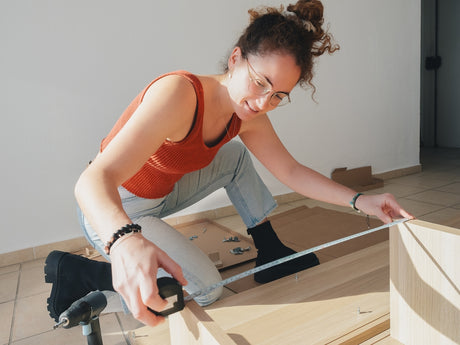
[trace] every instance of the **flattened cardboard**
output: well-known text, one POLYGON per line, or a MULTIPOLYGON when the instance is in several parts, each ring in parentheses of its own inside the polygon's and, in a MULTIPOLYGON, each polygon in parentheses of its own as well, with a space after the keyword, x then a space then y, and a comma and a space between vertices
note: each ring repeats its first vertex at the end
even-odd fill
MULTIPOLYGON (((358 215, 331 210, 319 207, 309 208, 306 206, 299 207, 270 217, 271 223, 281 241, 287 246, 297 251, 301 251, 369 229, 365 217, 358 215)), ((388 229, 384 229, 377 232, 361 237, 327 248, 321 250, 315 253, 319 257, 320 264, 345 255, 387 240, 389 239, 388 229)), ((228 288, 236 292, 241 292, 260 285, 253 280, 253 275, 227 285, 228 288)), ((241 266, 237 266, 221 273, 224 279, 234 275, 255 267, 253 262, 241 266)), ((371 228, 377 227, 383 224, 381 221, 371 218, 369 221, 371 228)))
POLYGON ((192 238, 191 241, 207 255, 211 255, 211 259, 216 263, 216 267, 220 270, 249 261, 253 260, 257 257, 257 252, 254 246, 252 239, 242 235, 208 219, 203 219, 174 226, 174 228, 188 238, 192 238), (246 251, 239 255, 231 254, 230 250, 237 247, 246 248, 251 247, 250 251, 246 251), (235 237, 239 238, 241 242, 223 242, 224 238, 235 237), (217 257, 215 253, 218 253, 218 260, 213 259, 217 257))
MULTIPOLYGON (((364 231, 368 229, 366 218, 363 216, 331 210, 319 207, 310 208, 302 206, 275 216, 271 220, 272 225, 284 243, 295 250, 304 250, 357 233, 364 231)), ((383 230, 320 250, 317 254, 323 254, 331 258, 335 258, 340 257, 389 239, 388 232, 388 228, 383 230)), ((383 224, 380 220, 370 218, 369 223, 371 228, 379 226, 383 224)))
POLYGON ((384 183, 382 179, 376 178, 372 176, 371 166, 359 167, 361 168, 347 169, 346 167, 338 168, 333 171, 331 175, 331 179, 339 183, 354 189, 359 192, 383 187, 384 183))

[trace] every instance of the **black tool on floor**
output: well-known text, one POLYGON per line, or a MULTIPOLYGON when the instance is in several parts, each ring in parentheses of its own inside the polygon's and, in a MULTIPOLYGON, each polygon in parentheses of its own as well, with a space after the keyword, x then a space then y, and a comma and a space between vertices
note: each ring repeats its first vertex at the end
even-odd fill
MULTIPOLYGON (((68 309, 61 313, 59 317, 59 322, 54 325, 54 330, 60 327, 67 328, 71 328, 78 325, 82 325, 82 332, 87 338, 88 345, 103 345, 99 320, 99 314, 103 311, 107 304, 107 299, 103 292, 98 291, 94 291, 74 302, 68 309)), ((182 287, 175 278, 165 277, 157 279, 157 283, 159 290, 159 295, 169 303, 164 310, 160 312, 155 311, 149 308, 155 315, 167 316, 183 309, 185 306, 182 287)))
POLYGON ((99 315, 106 306, 107 302, 106 296, 101 291, 94 291, 74 302, 68 309, 61 313, 59 317, 59 322, 52 328, 57 329, 58 327, 71 328, 78 325, 81 325, 83 334, 87 337, 87 341, 88 345, 103 345, 99 320, 99 315))

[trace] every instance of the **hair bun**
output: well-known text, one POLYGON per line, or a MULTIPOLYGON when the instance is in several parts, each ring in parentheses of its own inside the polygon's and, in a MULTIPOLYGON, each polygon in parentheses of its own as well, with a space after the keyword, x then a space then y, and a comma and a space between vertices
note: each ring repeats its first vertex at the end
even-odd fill
POLYGON ((310 31, 316 31, 317 27, 322 25, 323 21, 323 12, 324 8, 321 2, 317 0, 300 0, 295 4, 291 4, 287 6, 287 11, 292 13, 296 15, 299 19, 305 22, 306 29, 308 30, 308 24, 309 23, 313 24, 315 30, 309 30, 310 31))

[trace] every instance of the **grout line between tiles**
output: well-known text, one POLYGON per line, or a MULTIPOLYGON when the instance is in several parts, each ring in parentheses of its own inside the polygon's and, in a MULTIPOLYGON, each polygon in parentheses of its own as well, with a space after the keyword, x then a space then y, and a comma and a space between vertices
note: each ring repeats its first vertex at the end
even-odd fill
POLYGON ((11 318, 10 332, 9 336, 8 345, 12 344, 13 332, 15 320, 17 303, 19 290, 20 283, 22 270, 22 264, 20 264, 19 268, 18 277, 15 295, 13 307, 13 312, 11 318))

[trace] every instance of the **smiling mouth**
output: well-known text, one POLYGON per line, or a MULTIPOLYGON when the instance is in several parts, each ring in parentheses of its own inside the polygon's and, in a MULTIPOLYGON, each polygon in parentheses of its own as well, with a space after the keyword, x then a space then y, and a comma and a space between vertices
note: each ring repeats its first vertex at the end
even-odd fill
POLYGON ((254 109, 254 108, 251 107, 247 101, 245 101, 246 104, 250 111, 255 112, 253 113, 258 113, 259 111, 254 109))

